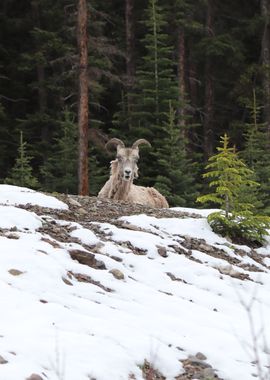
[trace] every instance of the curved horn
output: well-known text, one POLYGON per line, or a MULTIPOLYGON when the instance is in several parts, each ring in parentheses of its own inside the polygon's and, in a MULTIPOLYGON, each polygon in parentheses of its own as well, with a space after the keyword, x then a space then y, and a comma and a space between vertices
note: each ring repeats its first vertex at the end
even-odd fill
POLYGON ((150 148, 151 146, 150 142, 145 139, 139 139, 135 141, 132 146, 132 150, 133 149, 139 148, 137 147, 141 144, 145 144, 149 146, 150 148))
POLYGON ((110 150, 110 147, 114 147, 115 145, 115 147, 119 146, 124 149, 125 145, 122 140, 121 140, 117 138, 111 138, 106 144, 105 146, 107 150, 110 150))

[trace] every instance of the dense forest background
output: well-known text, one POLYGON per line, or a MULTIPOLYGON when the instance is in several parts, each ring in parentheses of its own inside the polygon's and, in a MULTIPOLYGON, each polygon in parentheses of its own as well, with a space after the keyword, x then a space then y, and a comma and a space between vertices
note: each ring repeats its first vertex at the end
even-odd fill
MULTIPOLYGON (((88 58, 87 71, 89 98, 89 193, 95 196, 108 176, 110 159, 103 146, 110 137, 117 137, 130 144, 137 138, 146 138, 152 143, 152 149, 141 147, 140 178, 138 183, 156 187, 167 197, 171 205, 193 205, 198 194, 204 192, 205 185, 202 176, 207 159, 214 154, 221 135, 228 133, 231 143, 254 172, 256 179, 261 185, 258 191, 259 207, 267 213, 270 207, 270 0, 116 0, 112 1, 88 0, 87 34, 88 38, 88 58)), ((78 81, 80 68, 77 39, 78 29, 78 2, 74 0, 0 0, 0 181, 14 183, 19 159, 31 168, 22 178, 23 184, 47 191, 78 193, 78 81)))

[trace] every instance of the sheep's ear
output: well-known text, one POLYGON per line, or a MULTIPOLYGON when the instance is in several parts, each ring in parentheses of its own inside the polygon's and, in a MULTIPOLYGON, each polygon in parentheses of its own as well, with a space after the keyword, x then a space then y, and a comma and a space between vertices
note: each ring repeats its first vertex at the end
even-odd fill
POLYGON ((117 138, 113 138, 111 139, 107 142, 105 146, 108 151, 111 152, 112 148, 118 147, 118 146, 122 148, 125 148, 125 145, 122 140, 121 140, 117 138))
POLYGON ((149 146, 150 148, 151 146, 150 142, 145 139, 139 139, 133 143, 132 148, 133 149, 137 149, 140 144, 145 144, 149 146))

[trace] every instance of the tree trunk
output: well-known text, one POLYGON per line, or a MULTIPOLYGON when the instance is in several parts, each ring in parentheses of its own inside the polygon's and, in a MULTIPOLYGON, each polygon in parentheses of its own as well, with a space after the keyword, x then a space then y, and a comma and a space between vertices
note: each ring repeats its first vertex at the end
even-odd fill
POLYGON ((135 61, 134 52, 135 44, 134 21, 134 11, 133 13, 134 5, 134 0, 126 0, 125 14, 126 30, 126 67, 127 81, 126 85, 127 89, 127 108, 129 120, 128 124, 129 129, 131 128, 130 121, 130 117, 133 103, 132 92, 134 88, 135 70, 135 61))
POLYGON ((186 93, 185 86, 185 36, 183 28, 179 27, 178 29, 177 54, 178 64, 177 64, 178 86, 179 107, 178 114, 179 126, 182 134, 184 138, 185 136, 185 128, 184 128, 186 124, 185 117, 185 91, 186 93))
MULTIPOLYGON (((213 154, 214 136, 214 125, 213 121, 214 117, 214 84, 212 72, 213 72, 213 66, 210 57, 206 57, 205 70, 205 107, 204 111, 205 115, 204 120, 204 140, 203 144, 204 156, 206 160, 213 154)), ((206 31, 208 37, 212 37, 214 33, 213 28, 213 20, 214 16, 213 7, 213 0, 208 0, 207 5, 206 31)))
POLYGON ((268 134, 268 139, 270 142, 270 13, 270 0, 261 0, 261 15, 264 20, 264 28, 261 43, 261 55, 263 71, 263 82, 264 104, 264 121, 265 121, 268 134))
POLYGON ((87 23, 88 17, 87 4, 86 0, 78 0, 77 36, 79 59, 79 93, 78 116, 78 126, 79 130, 78 137, 78 193, 81 195, 89 195, 88 163, 88 118, 89 114, 88 103, 88 44, 87 23))

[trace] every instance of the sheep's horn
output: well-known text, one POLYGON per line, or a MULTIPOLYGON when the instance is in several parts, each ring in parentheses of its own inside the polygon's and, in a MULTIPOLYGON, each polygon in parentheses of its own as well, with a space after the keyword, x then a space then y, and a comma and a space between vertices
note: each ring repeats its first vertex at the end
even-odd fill
POLYGON ((105 146, 107 150, 110 150, 110 147, 115 147, 120 146, 121 148, 125 148, 125 145, 122 140, 121 140, 117 138, 113 138, 111 139, 107 142, 105 146))
POLYGON ((132 148, 133 149, 139 148, 137 147, 141 144, 145 144, 149 146, 150 148, 151 146, 150 142, 145 139, 139 139, 133 143, 132 148))

